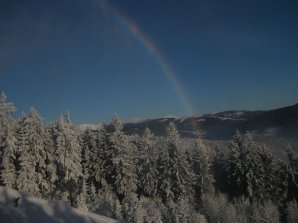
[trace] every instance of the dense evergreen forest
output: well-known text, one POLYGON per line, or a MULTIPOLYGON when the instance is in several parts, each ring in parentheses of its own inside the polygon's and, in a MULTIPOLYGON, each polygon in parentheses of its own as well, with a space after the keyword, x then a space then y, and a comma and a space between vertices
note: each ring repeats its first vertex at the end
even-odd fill
POLYGON ((114 115, 111 124, 96 130, 81 130, 73 124, 69 113, 64 114, 55 122, 45 125, 37 111, 33 107, 28 114, 23 113, 16 119, 11 117, 15 109, 3 92, 0 98, 0 184, 45 199, 61 200, 71 206, 128 222, 228 222, 298 222, 298 159, 289 146, 281 149, 287 151, 288 161, 282 161, 274 157, 266 146, 256 143, 250 134, 235 133, 234 139, 225 146, 219 146, 199 139, 191 140, 181 138, 174 124, 168 124, 166 137, 155 137, 147 127, 142 135, 127 136, 123 133, 121 121, 118 116, 114 115))

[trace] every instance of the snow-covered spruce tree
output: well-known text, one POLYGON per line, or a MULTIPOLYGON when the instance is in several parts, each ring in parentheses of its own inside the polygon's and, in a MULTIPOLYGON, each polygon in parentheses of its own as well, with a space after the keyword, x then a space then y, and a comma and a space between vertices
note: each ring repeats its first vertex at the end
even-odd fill
POLYGON ((82 154, 82 161, 83 171, 86 178, 87 188, 87 205, 89 210, 93 212, 98 212, 100 204, 99 198, 100 196, 98 192, 99 190, 101 191, 105 189, 104 187, 107 185, 104 176, 108 176, 107 170, 103 168, 104 162, 107 157, 107 152, 106 148, 108 143, 107 142, 108 136, 104 126, 97 131, 93 131, 90 129, 85 130, 81 136, 82 154))
POLYGON ((280 211, 281 217, 282 222, 287 222, 287 219, 291 213, 290 207, 292 202, 297 203, 298 199, 298 160, 294 153, 293 152, 290 146, 286 147, 286 151, 288 158, 288 162, 287 162, 280 160, 277 163, 277 182, 276 184, 279 190, 278 190, 276 195, 274 196, 279 199, 280 203, 279 207, 280 211))
POLYGON ((13 104, 7 101, 6 96, 3 91, 0 97, 0 184, 12 188, 16 188, 16 171, 15 162, 16 156, 15 158, 16 152, 16 139, 14 133, 14 128, 15 124, 13 119, 10 114, 16 110, 13 104))
POLYGON ((210 163, 208 151, 206 147, 208 147, 201 142, 200 138, 199 140, 196 140, 195 146, 192 151, 191 158, 191 166, 193 171, 195 175, 194 188, 199 200, 201 200, 201 196, 206 193, 213 193, 214 191, 214 185, 213 187, 214 180, 212 175, 210 172, 210 163))
POLYGON ((18 135, 18 142, 20 138, 20 146, 23 146, 24 148, 19 147, 20 157, 20 168, 18 176, 18 186, 20 190, 28 192, 33 195, 39 196, 41 192, 41 188, 44 187, 45 181, 43 176, 44 172, 46 156, 43 139, 44 136, 43 131, 43 127, 42 120, 35 109, 31 108, 29 114, 27 118, 22 117, 19 122, 18 135), (24 136, 25 138, 25 142, 22 142, 24 136))
POLYGON ((265 145, 260 145, 257 147, 258 161, 258 165, 256 169, 256 174, 259 178, 256 180, 261 181, 261 185, 258 188, 258 190, 256 198, 262 201, 266 201, 271 200, 271 201, 280 202, 281 198, 280 195, 281 193, 279 185, 278 169, 278 165, 275 159, 268 149, 265 145))
POLYGON ((138 215, 137 217, 138 212, 137 212, 140 207, 139 206, 139 200, 136 193, 130 193, 124 198, 121 204, 122 204, 122 211, 121 209, 122 216, 126 222, 130 223, 139 222, 138 215))
POLYGON ((87 207, 90 212, 97 212, 97 211, 99 207, 99 197, 95 186, 94 183, 90 183, 92 184, 87 187, 87 197, 86 201, 87 203, 87 207))
POLYGON ((187 197, 191 191, 192 182, 194 178, 194 175, 191 169, 189 164, 186 159, 185 151, 181 142, 180 136, 176 128, 175 124, 171 122, 167 128, 167 147, 168 159, 163 162, 163 166, 161 170, 161 176, 159 188, 163 202, 168 202, 171 198, 173 196, 175 202, 179 201, 183 197, 187 197))
POLYGON ((220 191, 222 193, 228 194, 230 191, 230 187, 227 181, 228 181, 228 173, 227 169, 228 162, 225 160, 228 160, 228 151, 226 148, 226 146, 224 146, 218 142, 215 155, 213 160, 212 161, 212 167, 214 179, 214 186, 216 190, 216 191, 220 191))
POLYGON ((103 171, 102 169, 103 163, 106 144, 106 140, 107 136, 106 131, 102 128, 98 131, 93 131, 90 129, 85 130, 81 138, 82 152, 82 162, 83 172, 87 180, 88 194, 91 193, 90 187, 93 183, 94 187, 96 184, 96 189, 99 189, 98 185, 99 185, 103 176, 103 171))
POLYGON ((81 137, 81 144, 82 156, 81 160, 82 168, 82 173, 87 176, 87 175, 91 174, 89 172, 89 167, 93 168, 92 167, 89 163, 92 158, 91 156, 91 152, 95 149, 96 145, 96 140, 92 131, 90 128, 87 128, 83 133, 81 137))
POLYGON ((252 183, 250 179, 253 177, 254 171, 253 167, 251 164, 255 162, 256 159, 254 151, 255 149, 255 145, 250 135, 243 136, 237 131, 236 135, 235 135, 233 140, 230 145, 229 149, 229 153, 227 169, 228 175, 228 183, 230 187, 230 194, 234 196, 239 196, 244 195, 252 198, 253 194, 251 185, 252 183))
POLYGON ((87 198, 87 190, 86 179, 84 175, 81 179, 81 186, 80 184, 81 188, 80 191, 77 195, 76 200, 76 207, 79 209, 86 211, 88 211, 87 198))
POLYGON ((140 194, 144 195, 145 196, 154 196, 157 192, 158 178, 157 159, 158 159, 154 137, 149 128, 145 128, 144 132, 140 138, 138 145, 139 149, 139 153, 137 169, 138 175, 139 176, 138 183, 139 190, 140 194))
POLYGON ((18 179, 17 179, 20 172, 21 167, 20 162, 21 164, 21 156, 22 151, 27 151, 29 146, 28 143, 28 132, 26 124, 26 114, 23 112, 21 112, 19 117, 15 124, 15 140, 16 138, 15 147, 16 145, 15 153, 15 157, 14 164, 16 172, 16 184, 18 184, 18 179))
POLYGON ((142 195, 139 200, 137 210, 136 208, 135 217, 136 221, 134 222, 161 222, 162 218, 162 212, 161 214, 162 208, 162 203, 159 199, 155 199, 157 200, 147 197, 143 197, 142 195))
POLYGON ((97 201, 98 201, 98 205, 95 212, 101 215, 117 219, 122 219, 121 210, 121 206, 116 194, 113 190, 111 186, 103 179, 102 178, 101 184, 101 188, 98 192, 98 196, 97 201))
POLYGON ((44 150, 46 157, 45 162, 45 166, 42 170, 43 175, 43 179, 41 185, 41 192, 43 197, 45 198, 49 198, 53 199, 55 194, 56 186, 55 184, 58 178, 57 177, 56 162, 55 151, 54 142, 52 139, 50 131, 51 127, 50 125, 49 127, 45 128, 43 134, 43 144, 44 150))
POLYGON ((20 167, 18 172, 17 181, 17 186, 20 191, 27 192, 35 196, 40 196, 40 191, 38 183, 39 179, 36 169, 36 165, 35 152, 33 148, 30 143, 30 137, 32 137, 30 134, 30 130, 28 118, 22 112, 19 119, 16 131, 17 145, 17 151, 19 155, 19 163, 20 167))
POLYGON ((106 159, 103 166, 103 170, 105 174, 105 177, 108 183, 111 184, 114 191, 117 195, 120 201, 128 194, 136 192, 137 186, 137 180, 135 166, 133 162, 133 156, 131 148, 122 130, 122 124, 120 120, 117 115, 114 115, 112 121, 112 131, 109 133, 107 143, 105 154, 106 159))
POLYGON ((166 209, 164 210, 167 212, 164 212, 163 221, 166 222, 180 223, 181 222, 200 222, 201 217, 195 209, 192 203, 189 202, 190 199, 187 197, 182 197, 177 203, 171 202, 165 204, 166 209))
POLYGON ((287 170, 287 200, 289 201, 293 201, 298 202, 298 159, 293 152, 290 146, 288 146, 288 148, 286 150, 288 156, 289 164, 287 170))
POLYGON ((91 152, 90 156, 91 158, 89 162, 93 169, 93 173, 90 175, 95 178, 95 182, 101 184, 102 180, 106 181, 105 178, 109 174, 109 170, 105 168, 104 167, 106 160, 108 160, 110 156, 109 149, 108 151, 109 138, 108 134, 105 128, 105 126, 103 126, 96 134, 96 145, 95 149, 91 152))
POLYGON ((82 172, 85 177, 86 175, 86 183, 91 185, 92 180, 91 179, 91 175, 94 175, 94 165, 92 161, 94 160, 94 150, 96 150, 96 140, 93 133, 91 129, 87 128, 83 133, 81 137, 81 146, 82 158, 81 156, 82 172))
POLYGON ((243 195, 247 197, 252 201, 253 199, 262 200, 270 198, 270 194, 274 193, 275 188, 271 188, 275 183, 276 179, 275 172, 275 164, 273 159, 270 153, 265 148, 260 146, 255 143, 251 135, 249 134, 241 135, 238 131, 230 146, 230 148, 227 163, 227 168, 228 182, 230 189, 229 194, 233 196, 239 196, 243 195))
POLYGON ((69 202, 71 206, 74 206, 75 199, 78 193, 78 183, 79 179, 82 175, 81 156, 81 149, 79 144, 78 135, 71 121, 69 112, 65 114, 65 115, 61 117, 55 125, 52 131, 54 134, 53 138, 54 140, 55 152, 57 168, 57 174, 58 178, 57 182, 57 186, 61 194, 66 191, 68 198, 66 201, 66 197, 65 193, 63 199, 65 202, 69 202))

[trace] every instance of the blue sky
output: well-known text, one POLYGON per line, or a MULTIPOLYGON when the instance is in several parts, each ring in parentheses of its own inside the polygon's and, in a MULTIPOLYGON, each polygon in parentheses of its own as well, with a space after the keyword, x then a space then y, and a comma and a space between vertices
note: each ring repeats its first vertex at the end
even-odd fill
MULTIPOLYGON (((71 112, 74 122, 84 123, 105 121, 109 122, 113 113, 118 113, 122 119, 149 118, 170 115, 185 116, 188 111, 153 55, 149 53, 140 39, 132 34, 131 30, 115 17, 115 13, 100 6, 101 0, 29 0, 25 1, 9 0, 0 0, 0 87, 20 111, 28 111, 30 106, 36 107, 46 121, 52 121, 67 110, 71 112)), ((120 17, 127 18, 137 25, 146 38, 150 39, 162 56, 171 66, 176 78, 184 92, 195 113, 199 114, 218 111, 238 109, 261 110, 290 105, 298 102, 298 2, 293 0, 277 1, 249 0, 184 0, 146 0, 142 1, 132 0, 111 0, 107 3, 120 17)))

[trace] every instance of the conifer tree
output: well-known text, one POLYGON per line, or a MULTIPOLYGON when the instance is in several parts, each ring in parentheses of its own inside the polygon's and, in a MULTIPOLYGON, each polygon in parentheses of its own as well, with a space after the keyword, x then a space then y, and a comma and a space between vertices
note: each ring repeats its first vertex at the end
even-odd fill
POLYGON ((40 191, 38 183, 39 183, 39 177, 36 168, 37 161, 35 157, 36 156, 36 152, 33 144, 34 140, 34 136, 32 135, 30 123, 28 118, 22 113, 18 122, 17 132, 17 150, 20 155, 19 157, 20 167, 18 174, 17 181, 18 189, 29 193, 36 196, 40 196, 40 191))
POLYGON ((275 164, 271 155, 265 147, 260 146, 255 143, 251 135, 249 134, 241 135, 238 131, 232 143, 231 142, 230 148, 227 167, 228 175, 228 182, 230 186, 231 192, 230 190, 231 195, 235 196, 239 196, 243 195, 247 197, 252 201, 254 199, 263 200, 269 198, 270 194, 274 194, 276 189, 273 187, 275 183, 276 179, 275 170, 275 164))
POLYGON ((287 175, 287 200, 290 201, 294 201, 298 202, 298 159, 293 152, 290 146, 288 146, 286 150, 289 162, 289 166, 288 164, 286 175, 287 175))
POLYGON ((101 130, 98 132, 93 131, 90 129, 86 129, 83 133, 81 141, 82 153, 82 163, 83 173, 85 176, 88 187, 94 186, 96 184, 100 183, 102 176, 102 163, 103 163, 102 159, 101 154, 103 151, 102 145, 104 140, 101 137, 103 130, 101 130))
POLYGON ((265 201, 270 200, 279 202, 280 200, 279 193, 280 195, 280 189, 278 185, 279 183, 278 174, 278 168, 277 163, 274 158, 265 145, 259 145, 257 148, 258 160, 256 164, 256 169, 255 173, 256 181, 260 182, 258 185, 257 190, 257 194, 256 198, 260 200, 265 201))
POLYGON ((81 179, 81 189, 77 196, 76 200, 77 206, 77 208, 82 209, 80 210, 88 211, 87 198, 87 189, 86 180, 84 176, 81 179))
POLYGON ((82 157, 81 161, 82 167, 82 173, 86 176, 88 176, 92 174, 92 165, 90 162, 91 158, 92 160, 92 153, 94 149, 95 151, 96 144, 95 137, 94 137, 91 129, 89 128, 87 128, 83 133, 81 139, 81 143, 82 157))
POLYGON ((93 212, 97 212, 97 211, 99 207, 99 197, 95 187, 94 183, 90 183, 92 184, 89 186, 87 186, 87 207, 89 211, 93 212))
MULTIPOLYGON (((30 110, 29 114, 25 121, 26 123, 25 125, 27 129, 27 141, 29 149, 27 150, 29 157, 27 161, 32 167, 33 172, 35 172, 35 179, 31 179, 32 183, 32 185, 37 184, 37 186, 32 193, 37 196, 40 192, 40 189, 45 186, 45 183, 43 175, 44 175, 43 170, 45 169, 46 153, 44 149, 44 133, 42 120, 36 110, 32 107, 30 110), (36 189, 39 188, 38 190, 36 189)), ((23 166, 27 166, 26 161, 20 165, 23 166)), ((21 154, 21 158, 22 156, 24 154, 21 154)), ((31 191, 33 190, 32 188, 31 191)))
POLYGON ((96 212, 99 214, 117 219, 122 218, 121 213, 121 207, 120 203, 116 194, 111 187, 103 178, 101 184, 102 185, 101 189, 98 192, 98 208, 96 212))
POLYGON ((110 170, 109 171, 106 167, 105 169, 106 163, 106 161, 109 160, 111 154, 110 153, 108 149, 109 141, 109 136, 105 128, 105 126, 103 126, 96 135, 96 146, 94 150, 91 153, 90 157, 91 157, 90 161, 89 161, 94 170, 92 175, 95 179, 95 181, 101 183, 102 180, 106 181, 105 180, 108 175, 110 170))
POLYGON ((189 164, 187 163, 185 151, 183 148, 178 130, 176 128, 175 124, 171 122, 167 129, 167 148, 168 158, 164 164, 162 171, 162 179, 160 183, 160 189, 162 194, 162 198, 164 202, 171 200, 171 196, 170 195, 174 196, 174 201, 176 202, 186 195, 190 192, 193 179, 194 176, 189 164))
POLYGON ((36 169, 38 174, 41 175, 41 169, 45 168, 45 164, 46 154, 44 148, 44 144, 43 140, 44 136, 44 132, 42 119, 37 112, 35 108, 32 107, 28 115, 27 122, 28 123, 29 145, 30 146, 33 153, 33 158, 35 159, 36 165, 36 169))
POLYGON ((43 135, 43 146, 46 157, 45 162, 45 166, 42 170, 43 176, 43 178, 41 186, 41 190, 42 194, 45 198, 49 198, 53 199, 54 197, 55 192, 56 188, 56 184, 55 184, 58 179, 57 175, 56 164, 55 150, 53 138, 52 140, 50 131, 51 127, 49 127, 44 130, 43 135))
POLYGON ((138 166, 139 186, 139 190, 146 196, 154 196, 157 191, 158 179, 157 160, 157 155, 156 146, 154 140, 154 136, 151 132, 149 128, 145 128, 145 129, 140 139, 140 142, 138 146, 140 147, 139 151, 138 166))
POLYGON ((0 97, 0 181, 1 185, 5 185, 12 188, 16 188, 16 168, 15 164, 16 156, 16 139, 14 133, 14 128, 15 124, 13 119, 10 114, 16 110, 13 104, 7 101, 6 96, 3 91, 0 97))
POLYGON ((200 139, 196 141, 195 146, 191 155, 192 155, 191 160, 192 170, 194 171, 195 177, 196 180, 194 181, 195 191, 201 200, 201 196, 205 193, 212 193, 214 189, 213 185, 214 181, 212 174, 210 172, 210 166, 209 155, 207 150, 206 145, 204 145, 200 139))
POLYGON ((136 191, 137 187, 137 183, 136 172, 135 167, 133 161, 133 156, 131 148, 122 130, 122 124, 118 116, 114 115, 112 122, 112 130, 109 134, 107 142, 107 146, 105 154, 106 159, 103 168, 105 173, 105 177, 110 185, 111 184, 120 201, 127 195, 136 191))
MULTIPOLYGON (((62 116, 55 125, 53 131, 52 129, 53 134, 55 150, 55 156, 57 159, 56 164, 57 162, 58 187, 62 193, 66 189, 68 193, 70 205, 73 206, 78 192, 78 181, 80 176, 82 176, 81 155, 81 149, 79 144, 78 135, 71 121, 69 112, 62 116)), ((63 201, 67 202, 66 200, 63 201)))
POLYGON ((250 185, 247 178, 249 175, 251 170, 248 165, 250 161, 254 159, 252 152, 250 149, 254 150, 254 144, 250 136, 244 137, 237 131, 236 135, 234 137, 233 141, 230 146, 230 150, 228 164, 227 168, 228 168, 229 185, 231 186, 231 193, 235 193, 233 194, 240 197, 244 192, 247 197, 249 196, 252 197, 252 191, 250 185))

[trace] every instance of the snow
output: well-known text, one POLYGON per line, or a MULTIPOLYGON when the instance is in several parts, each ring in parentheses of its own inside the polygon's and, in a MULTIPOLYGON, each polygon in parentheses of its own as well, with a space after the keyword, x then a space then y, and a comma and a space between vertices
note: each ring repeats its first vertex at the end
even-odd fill
POLYGON ((265 128, 262 132, 262 130, 255 130, 250 133, 255 137, 259 136, 260 138, 261 136, 270 137, 275 136, 280 132, 281 128, 277 127, 267 127, 269 128, 265 128))
POLYGON ((213 117, 215 118, 223 121, 230 120, 240 120, 238 119, 227 117, 213 117))
POLYGON ((94 124, 90 124, 84 123, 86 124, 82 124, 78 125, 78 128, 82 131, 83 131, 89 128, 89 129, 93 130, 97 130, 101 128, 102 128, 102 123, 94 124))
POLYGON ((234 115, 238 116, 239 117, 244 115, 245 113, 242 111, 238 112, 237 111, 234 115))
POLYGON ((165 118, 157 120, 157 122, 161 123, 169 121, 165 118))
POLYGON ((127 120, 124 121, 125 124, 137 124, 145 122, 145 121, 149 119, 139 118, 135 117, 137 118, 131 118, 127 120))
POLYGON ((166 116, 162 116, 161 118, 166 119, 173 118, 174 119, 178 119, 179 117, 175 115, 164 115, 166 116))
POLYGON ((0 222, 11 223, 19 223, 23 222, 30 223, 69 223, 115 223, 118 221, 106 217, 83 211, 72 208, 60 202, 52 201, 48 201, 33 197, 17 191, 3 187, 0 187, 0 222), (15 207, 15 199, 19 197, 20 198, 18 203, 18 207, 15 207))

